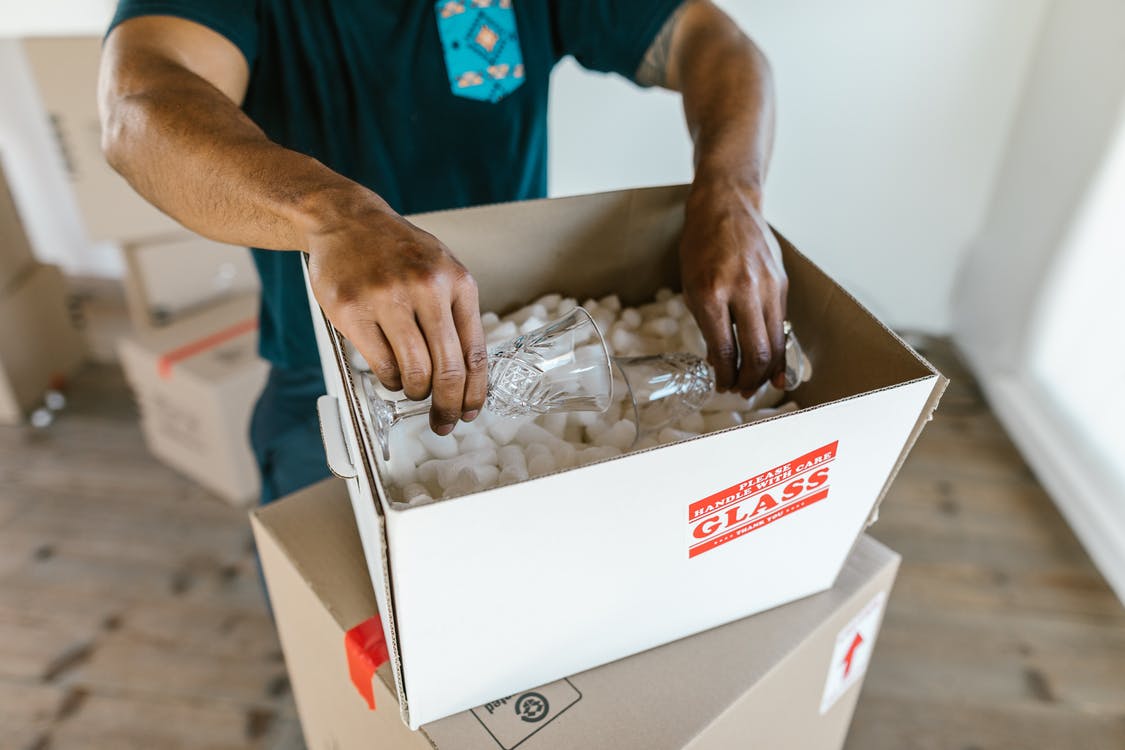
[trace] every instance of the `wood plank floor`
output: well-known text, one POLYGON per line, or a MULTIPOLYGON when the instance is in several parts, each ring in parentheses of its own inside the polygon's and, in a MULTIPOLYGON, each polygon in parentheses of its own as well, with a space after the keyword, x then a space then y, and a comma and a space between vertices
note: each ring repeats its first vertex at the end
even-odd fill
MULTIPOLYGON (((190 750, 238 748, 296 750, 302 746, 279 648, 260 592, 245 513, 226 506, 151 458, 141 440, 130 395, 117 368, 92 365, 77 379, 67 412, 47 431, 0 427, 0 750, 132 749, 190 750)), ((954 379, 937 417, 924 434, 888 498, 873 534, 904 554, 904 561, 848 742, 849 750, 992 750, 1038 748, 1125 750, 1125 613, 1034 479, 945 342, 927 342, 928 355, 954 379)))
POLYGON ((872 535, 904 555, 847 744, 848 750, 1096 750, 1125 749, 1125 612, 1015 448, 946 341, 928 341, 918 346, 952 381, 933 422, 927 427, 884 503, 872 535))

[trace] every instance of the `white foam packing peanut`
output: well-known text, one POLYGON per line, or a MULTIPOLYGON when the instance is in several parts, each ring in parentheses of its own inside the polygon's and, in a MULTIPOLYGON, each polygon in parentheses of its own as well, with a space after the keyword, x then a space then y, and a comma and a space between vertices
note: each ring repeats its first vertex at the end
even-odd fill
POLYGON ((505 318, 521 328, 528 320, 535 319, 541 321, 540 325, 548 318, 548 312, 545 306, 541 304, 535 303, 521 308, 505 318))
POLYGON ((498 457, 500 472, 499 481, 504 484, 525 480, 529 478, 529 473, 523 449, 519 446, 513 445, 508 445, 501 448, 498 452, 498 457))
POLYGON ((731 412, 711 412, 703 414, 704 427, 704 431, 709 432, 713 432, 743 424, 742 414, 736 411, 731 412))
POLYGON ((496 450, 497 447, 495 441, 486 433, 474 430, 466 434, 460 439, 459 448, 461 452, 473 452, 483 450, 496 450))
POLYGON ((527 446, 526 458, 529 475, 536 476, 554 472, 558 467, 556 459, 547 445, 539 443, 535 443, 527 446))
POLYGON ((628 308, 622 311, 618 324, 628 330, 635 330, 641 327, 643 319, 639 311, 634 308, 628 308))
POLYGON ((708 431, 702 413, 698 412, 694 412, 680 419, 677 426, 679 429, 697 434, 701 434, 708 431))
MULTIPOLYGON (((451 459, 458 455, 458 448, 456 439, 452 435, 440 436, 427 429, 420 432, 417 438, 430 456, 439 459, 451 459)), ((419 416, 412 419, 425 421, 425 417, 419 416)), ((395 430, 401 425, 396 425, 395 430)))
POLYGON ((486 333, 486 347, 491 348, 500 345, 510 340, 519 334, 519 329, 517 324, 509 320, 500 323, 490 331, 486 333))
POLYGON ((499 316, 493 312, 486 312, 481 315, 481 320, 482 328, 486 334, 495 329, 500 323, 499 316))
POLYGON ((421 504, 433 500, 426 486, 417 482, 409 482, 404 485, 402 491, 402 497, 404 502, 412 504, 421 504))
POLYGON ((418 468, 418 477, 425 483, 429 485, 435 481, 441 487, 448 490, 462 470, 467 467, 486 465, 496 466, 498 459, 496 450, 477 450, 445 459, 433 459, 422 464, 418 468))
POLYGON ((489 434, 500 446, 507 445, 513 441, 520 430, 527 423, 527 419, 498 417, 490 421, 487 428, 489 434))
POLYGON ((471 493, 485 486, 494 486, 499 478, 499 471, 496 466, 486 465, 470 465, 462 468, 446 489, 447 495, 459 495, 471 493))
MULTIPOLYGON (((392 459, 386 468, 394 497, 415 505, 535 478, 548 473, 612 458, 631 450, 642 450, 790 412, 799 408, 781 391, 765 383, 749 400, 734 393, 712 394, 700 412, 688 415, 672 425, 637 440, 627 389, 615 372, 614 399, 605 413, 574 412, 513 419, 498 416, 485 409, 474 422, 458 424, 453 436, 439 437, 430 432, 426 418, 418 417, 397 424, 391 442, 392 459)), ((612 356, 633 356, 683 350, 705 357, 707 344, 681 296, 662 288, 651 303, 626 308, 615 294, 583 302, 605 335, 612 356)), ((578 301, 558 294, 546 294, 508 316, 483 313, 482 322, 490 349, 572 311, 578 301)), ((600 356, 600 345, 586 341, 576 354, 580 357, 600 356)))
POLYGON ((660 443, 669 443, 692 438, 698 436, 698 433, 683 430, 679 430, 671 427, 665 427, 658 433, 658 439, 660 443))
POLYGON ((659 317, 651 320, 643 325, 642 331, 654 335, 662 337, 669 338, 678 334, 680 330, 680 324, 676 319, 669 317, 659 317))
POLYGON ((627 450, 633 445, 636 435, 636 428, 632 421, 626 420, 619 420, 610 427, 600 432, 594 439, 594 445, 601 447, 612 447, 623 452, 627 450))
POLYGON ((548 294, 537 300, 534 304, 542 306, 549 316, 550 315, 556 313, 562 300, 562 296, 559 294, 548 294))
POLYGON ((557 438, 550 432, 534 422, 528 422, 521 426, 516 434, 516 438, 521 444, 528 445, 536 443, 548 444, 557 438))
POLYGON ((542 416, 537 420, 538 424, 557 438, 561 439, 565 439, 565 430, 569 420, 565 411, 560 413, 548 414, 542 416))

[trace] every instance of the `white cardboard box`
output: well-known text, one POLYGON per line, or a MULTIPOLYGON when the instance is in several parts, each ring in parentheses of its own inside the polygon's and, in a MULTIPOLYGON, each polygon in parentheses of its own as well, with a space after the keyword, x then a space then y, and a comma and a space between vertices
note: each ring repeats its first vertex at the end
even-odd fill
POLYGON ((65 380, 83 360, 85 352, 81 338, 72 323, 68 312, 65 281, 59 269, 52 265, 32 264, 20 277, 12 281, 10 287, 0 293, 0 424, 14 424, 22 421, 27 413, 42 403, 46 390, 65 386, 65 380))
POLYGON ((270 368, 257 352, 257 295, 251 295, 212 307, 164 330, 127 336, 119 341, 120 360, 137 399, 145 441, 155 456, 233 504, 246 506, 258 498, 260 486, 259 471, 249 444, 249 420, 270 368))
POLYGON ((233 298, 257 295, 260 291, 260 281, 248 248, 218 243, 191 233, 181 232, 176 236, 151 241, 125 243, 122 247, 126 267, 125 290, 130 315, 137 330, 150 332, 176 324, 192 316, 233 298))
POLYGON ((96 97, 102 38, 97 36, 81 37, 49 37, 24 39, 22 45, 49 119, 44 125, 51 128, 72 184, 90 239, 124 241, 184 232, 179 224, 142 198, 106 162, 101 149, 101 130, 96 97))
MULTIPOLYGON (((399 719, 394 678, 389 663, 377 668, 379 647, 346 652, 345 634, 378 615, 346 488, 340 480, 327 480, 252 513, 254 531, 307 747, 340 750, 571 750, 578 748, 628 750, 722 750, 738 747, 814 750, 837 750, 843 746, 900 557, 866 535, 857 540, 832 590, 539 687, 503 696, 411 731, 399 719), (374 711, 357 691, 368 679, 374 711)), ((503 623, 498 621, 493 639, 503 642, 503 623)), ((458 612, 447 612, 450 628, 457 628, 458 612)))
MULTIPOLYGON (((332 468, 347 481, 388 643, 403 718, 412 728, 510 694, 564 677, 828 589, 939 399, 946 379, 782 238, 790 285, 789 314, 817 374, 793 394, 803 409, 784 416, 414 509, 394 504, 385 490, 372 440, 368 407, 359 396, 340 340, 309 293, 329 393, 338 406, 321 410, 328 454, 346 457, 332 468)), ((500 205, 414 216, 411 221, 443 240, 476 277, 482 309, 504 312, 547 292, 559 292, 581 299, 616 292, 627 305, 647 301, 660 286, 677 286, 677 250, 686 186, 675 186, 500 205)))

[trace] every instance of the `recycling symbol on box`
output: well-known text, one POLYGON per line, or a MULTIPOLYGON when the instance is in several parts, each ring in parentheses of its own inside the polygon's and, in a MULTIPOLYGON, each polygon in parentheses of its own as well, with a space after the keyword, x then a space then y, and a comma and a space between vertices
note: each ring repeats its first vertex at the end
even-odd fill
POLYGON ((523 721, 531 723, 541 721, 549 712, 549 704, 546 698, 539 693, 534 692, 530 692, 521 695, 517 698, 514 704, 514 709, 516 713, 523 721))

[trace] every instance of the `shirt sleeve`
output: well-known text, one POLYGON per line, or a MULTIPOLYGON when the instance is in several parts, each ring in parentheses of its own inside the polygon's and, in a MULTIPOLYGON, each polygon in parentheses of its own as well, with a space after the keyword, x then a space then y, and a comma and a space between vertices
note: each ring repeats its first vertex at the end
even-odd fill
POLYGON ((258 53, 259 18, 258 13, 258 0, 119 0, 116 11, 108 29, 107 34, 123 22, 136 17, 159 15, 179 17, 205 26, 227 38, 241 51, 252 69, 258 53))
POLYGON ((572 54, 582 66, 592 70, 617 73, 632 80, 647 50, 669 17, 685 0, 551 0, 554 45, 557 59, 572 54))

